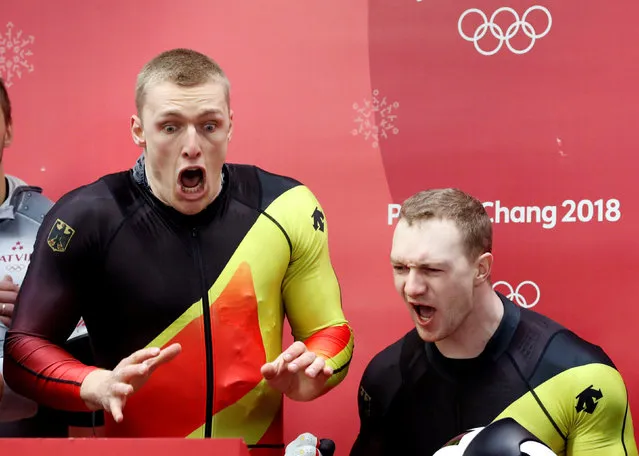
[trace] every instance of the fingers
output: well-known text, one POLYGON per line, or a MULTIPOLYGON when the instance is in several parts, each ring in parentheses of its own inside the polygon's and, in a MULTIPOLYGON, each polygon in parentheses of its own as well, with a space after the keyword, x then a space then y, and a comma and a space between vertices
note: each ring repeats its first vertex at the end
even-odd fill
POLYGON ((113 418, 116 423, 120 423, 123 419, 122 406, 122 402, 119 398, 115 397, 109 398, 108 410, 111 414, 113 418))
POLYGON ((9 275, 5 275, 3 279, 0 282, 0 290, 17 292, 19 290, 19 286, 17 284, 13 283, 13 279, 9 275))
POLYGON ((137 378, 142 377, 148 375, 149 371, 149 367, 145 364, 136 364, 132 365, 126 365, 119 367, 114 370, 116 381, 125 383, 129 383, 133 382, 137 378))
POLYGON ((182 348, 180 344, 176 343, 161 350, 158 356, 146 360, 144 363, 149 367, 150 371, 155 370, 160 365, 168 363, 181 353, 182 348))
POLYGON ((321 374, 328 376, 332 375, 332 368, 326 364, 326 362, 324 358, 318 355, 311 364, 306 368, 305 373, 308 377, 314 378, 321 374))
POLYGON ((10 318, 13 316, 14 308, 14 304, 7 303, 0 300, 0 316, 10 318))
POLYGON ((146 348, 138 351, 121 361, 114 371, 118 380, 125 383, 130 383, 137 377, 142 377, 150 375, 157 367, 172 360, 181 353, 181 345, 176 343, 162 350, 156 347, 146 348))
POLYGON ((111 371, 100 369, 95 370, 88 374, 83 381, 80 390, 80 395, 90 410, 98 410, 102 409, 110 413, 116 422, 121 422, 123 419, 123 410, 129 396, 135 392, 135 387, 122 381, 119 377, 124 374, 125 377, 135 370, 148 370, 148 366, 140 365, 124 366, 122 369, 111 371))
POLYGON ((115 422, 120 423, 123 419, 123 409, 125 405, 127 397, 132 394, 145 383, 148 377, 153 371, 157 367, 174 359, 181 351, 181 345, 177 344, 174 344, 162 350, 156 347, 152 347, 139 350, 135 352, 128 357, 123 359, 113 371, 109 373, 109 378, 106 382, 106 388, 102 394, 104 398, 101 402, 104 409, 111 413, 115 422))
POLYGON ((314 352, 306 351, 296 358, 291 361, 288 366, 288 370, 291 372, 297 372, 298 370, 302 370, 306 368, 312 364, 316 360, 317 356, 314 352))
POLYGON ((295 342, 281 354, 282 357, 285 362, 289 362, 297 358, 307 351, 305 344, 302 342, 298 341, 295 342))
POLYGON ((322 374, 325 376, 331 376, 333 372, 332 368, 326 364, 326 361, 324 357, 320 356, 304 347, 306 351, 288 364, 288 371, 293 373, 304 370, 304 374, 314 379, 317 375, 322 374))
POLYGON ((261 373, 263 377, 267 380, 269 380, 273 378, 277 375, 278 371, 278 370, 277 366, 272 363, 266 363, 268 364, 264 364, 261 368, 261 373))
POLYGON ((134 365, 142 363, 147 360, 157 356, 160 354, 160 349, 157 347, 149 347, 137 351, 121 361, 118 365, 118 367, 123 367, 129 365, 134 365))
POLYGON ((322 370, 322 374, 328 377, 332 376, 334 372, 332 367, 331 367, 327 364, 325 364, 322 370))
POLYGON ((10 327, 14 310, 14 305, 7 303, 0 303, 0 322, 8 328, 10 327))
POLYGON ((307 369, 307 375, 314 376, 324 369, 324 359, 319 357, 313 352, 308 350, 303 342, 297 341, 288 348, 273 361, 262 366, 261 373, 266 379, 270 379, 286 371, 293 373, 307 369))
POLYGON ((269 379, 285 371, 296 372, 300 367, 300 363, 305 363, 300 368, 304 368, 314 360, 303 358, 298 363, 297 361, 302 355, 308 352, 304 343, 297 341, 290 346, 273 361, 262 367, 262 375, 269 379), (288 364, 293 361, 297 362, 292 367, 288 364))
POLYGON ((132 385, 125 383, 123 383, 119 382, 121 383, 116 383, 112 385, 111 389, 114 394, 118 396, 125 397, 126 397, 134 392, 134 389, 132 385))
POLYGON ((268 380, 272 379, 281 374, 287 371, 288 364, 284 359, 284 354, 280 354, 275 360, 269 363, 264 364, 261 369, 261 372, 264 378, 268 380))
POLYGON ((14 304, 16 300, 17 296, 17 290, 14 290, 0 289, 0 302, 10 304, 14 304))

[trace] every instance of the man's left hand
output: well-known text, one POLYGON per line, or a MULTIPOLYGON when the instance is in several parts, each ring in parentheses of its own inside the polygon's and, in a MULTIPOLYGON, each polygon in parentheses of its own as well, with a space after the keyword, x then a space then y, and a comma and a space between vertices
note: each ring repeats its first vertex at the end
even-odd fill
POLYGON ((297 341, 282 353, 272 362, 264 364, 261 369, 261 373, 271 387, 279 391, 291 399, 298 401, 310 401, 320 396, 325 390, 325 384, 333 372, 331 367, 326 364, 324 358, 307 349, 303 342, 297 341))

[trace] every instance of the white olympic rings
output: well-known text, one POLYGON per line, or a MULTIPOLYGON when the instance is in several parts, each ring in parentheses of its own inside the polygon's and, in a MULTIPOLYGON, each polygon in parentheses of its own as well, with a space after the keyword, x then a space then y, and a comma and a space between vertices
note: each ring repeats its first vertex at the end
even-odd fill
POLYGON ((509 7, 503 7, 499 8, 493 13, 489 20, 484 12, 476 8, 472 8, 463 12, 459 18, 458 23, 458 30, 462 38, 469 42, 473 42, 476 49, 479 53, 488 56, 496 54, 502 47, 505 42, 510 51, 516 54, 523 54, 530 51, 538 39, 542 38, 548 34, 552 25, 552 17, 548 9, 539 5, 534 5, 526 10, 521 19, 516 11, 509 7), (527 20, 528 15, 535 10, 539 10, 546 14, 548 24, 545 30, 541 33, 537 33, 533 27, 527 20), (462 23, 466 17, 472 13, 478 13, 483 20, 483 23, 477 27, 472 36, 465 34, 462 27, 462 23), (525 49, 516 49, 511 45, 510 40, 519 32, 520 28, 531 40, 530 44, 525 49), (495 49, 487 51, 480 47, 479 42, 486 34, 489 30, 494 38, 498 39, 498 43, 495 49), (503 12, 507 12, 513 15, 514 21, 507 29, 505 33, 501 27, 495 23, 496 17, 503 12))
POLYGON ((512 300, 516 303, 522 307, 526 308, 530 308, 535 306, 539 302, 541 293, 540 294, 540 289, 536 283, 531 281, 524 281, 519 284, 515 289, 507 282, 503 281, 498 281, 493 284, 493 289, 495 289, 501 285, 508 289, 508 294, 504 293, 508 299, 512 300), (529 304, 524 296, 520 292, 521 288, 526 285, 531 285, 535 289, 536 295, 535 299, 529 304))
POLYGON ((25 269, 27 265, 26 264, 22 264, 19 263, 15 264, 8 264, 5 266, 5 270, 11 272, 19 272, 25 269))

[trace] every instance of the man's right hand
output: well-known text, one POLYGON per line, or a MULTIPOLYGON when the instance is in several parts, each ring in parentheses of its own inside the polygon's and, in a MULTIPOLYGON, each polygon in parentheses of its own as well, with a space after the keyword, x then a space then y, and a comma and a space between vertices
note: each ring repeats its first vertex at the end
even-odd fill
POLYGON ((7 327, 10 327, 13 314, 14 306, 18 292, 19 286, 14 283, 12 277, 9 275, 5 275, 0 282, 0 322, 7 327))
POLYGON ((123 420, 123 410, 128 396, 140 389, 157 367, 174 359, 181 351, 181 344, 173 344, 161 350, 157 347, 145 348, 134 353, 120 362, 112 371, 99 369, 94 371, 87 375, 82 383, 80 393, 81 397, 92 411, 102 409, 110 413, 115 421, 119 423, 123 420))

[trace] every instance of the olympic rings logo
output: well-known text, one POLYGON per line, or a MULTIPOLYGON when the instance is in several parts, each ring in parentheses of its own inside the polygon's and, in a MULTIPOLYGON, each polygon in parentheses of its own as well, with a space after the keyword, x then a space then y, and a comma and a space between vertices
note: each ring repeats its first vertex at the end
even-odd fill
POLYGON ((548 34, 552 25, 552 18, 548 9, 542 6, 536 5, 527 9, 521 19, 516 11, 509 7, 502 7, 496 10, 489 19, 484 12, 476 8, 472 8, 463 12, 459 18, 458 23, 458 30, 462 38, 467 41, 473 42, 476 49, 479 53, 488 56, 496 54, 502 47, 505 42, 509 50, 515 54, 524 54, 530 51, 538 39, 542 38, 548 34), (537 10, 542 11, 546 15, 548 24, 545 30, 541 33, 537 33, 533 27, 527 20, 529 14, 537 10), (472 36, 465 35, 462 26, 465 17, 473 13, 477 13, 482 18, 483 23, 477 27, 472 36), (523 49, 516 49, 511 45, 510 41, 521 29, 525 35, 531 39, 530 45, 523 49), (503 12, 508 12, 514 17, 514 21, 507 29, 505 33, 501 27, 495 23, 496 17, 503 12), (487 51, 480 47, 479 42, 487 33, 489 30, 494 38, 499 41, 495 49, 487 51))
POLYGON ((19 264, 9 264, 5 266, 5 270, 11 272, 19 272, 25 269, 28 266, 25 264, 21 264, 17 263, 19 264))
POLYGON ((502 286, 508 290, 508 293, 504 293, 508 299, 512 300, 522 307, 527 308, 532 308, 539 302, 540 298, 540 290, 537 284, 531 281, 524 281, 519 284, 515 289, 507 282, 503 281, 498 281, 493 284, 493 289, 495 289, 499 286, 502 286), (535 299, 529 305, 526 298, 522 294, 520 289, 527 285, 531 286, 535 291, 535 299))

